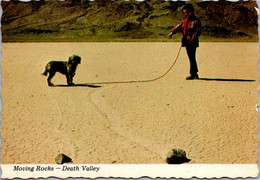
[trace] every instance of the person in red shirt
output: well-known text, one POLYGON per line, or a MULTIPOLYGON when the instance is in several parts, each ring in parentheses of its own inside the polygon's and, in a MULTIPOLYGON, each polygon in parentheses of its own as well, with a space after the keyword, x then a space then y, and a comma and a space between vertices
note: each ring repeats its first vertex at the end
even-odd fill
POLYGON ((182 22, 172 29, 168 36, 171 38, 174 34, 178 32, 182 32, 183 36, 182 41, 182 46, 185 47, 190 61, 190 75, 185 79, 190 80, 195 79, 199 79, 198 73, 198 69, 196 59, 196 50, 199 45, 199 42, 198 37, 200 36, 201 32, 201 22, 194 14, 194 7, 190 4, 186 4, 182 9, 183 14, 184 12, 185 17, 182 22))

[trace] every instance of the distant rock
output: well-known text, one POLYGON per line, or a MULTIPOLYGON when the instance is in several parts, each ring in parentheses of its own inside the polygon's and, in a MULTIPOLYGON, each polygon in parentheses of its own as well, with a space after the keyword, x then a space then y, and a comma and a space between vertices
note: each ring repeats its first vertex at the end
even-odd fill
POLYGON ((72 162, 72 159, 64 154, 61 153, 59 154, 58 155, 55 159, 55 162, 58 164, 62 164, 72 162))
POLYGON ((181 164, 187 162, 188 162, 192 159, 188 159, 186 156, 186 152, 184 150, 177 148, 173 148, 175 149, 171 149, 167 154, 166 161, 168 164, 181 164))

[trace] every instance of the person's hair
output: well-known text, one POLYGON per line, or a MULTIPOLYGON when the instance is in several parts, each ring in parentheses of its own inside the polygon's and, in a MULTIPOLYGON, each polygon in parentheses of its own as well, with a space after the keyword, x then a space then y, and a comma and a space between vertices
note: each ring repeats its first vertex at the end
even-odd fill
POLYGON ((185 9, 191 12, 194 12, 194 8, 192 4, 185 4, 183 8, 182 9, 182 13, 184 9, 185 9))

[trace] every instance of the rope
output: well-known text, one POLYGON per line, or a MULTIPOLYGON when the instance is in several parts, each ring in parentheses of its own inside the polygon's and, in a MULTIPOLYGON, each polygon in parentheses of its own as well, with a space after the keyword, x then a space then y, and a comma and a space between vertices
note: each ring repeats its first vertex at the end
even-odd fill
POLYGON ((149 82, 155 81, 164 77, 173 67, 176 63, 180 53, 181 49, 182 46, 181 45, 178 51, 177 55, 174 61, 168 70, 163 74, 162 75, 152 79, 140 80, 135 80, 123 81, 119 81, 103 82, 87 83, 85 84, 89 84, 88 85, 90 84, 92 85, 99 84, 112 84, 127 83, 134 83, 149 82))

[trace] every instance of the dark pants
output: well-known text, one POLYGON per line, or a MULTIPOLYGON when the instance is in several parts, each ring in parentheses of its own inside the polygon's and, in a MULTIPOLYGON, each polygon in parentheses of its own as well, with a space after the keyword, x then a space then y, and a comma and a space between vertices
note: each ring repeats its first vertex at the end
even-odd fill
POLYGON ((191 46, 187 45, 186 48, 187 53, 189 58, 190 64, 190 75, 192 76, 196 76, 198 71, 198 69, 196 61, 196 48, 198 47, 194 46, 191 46))

